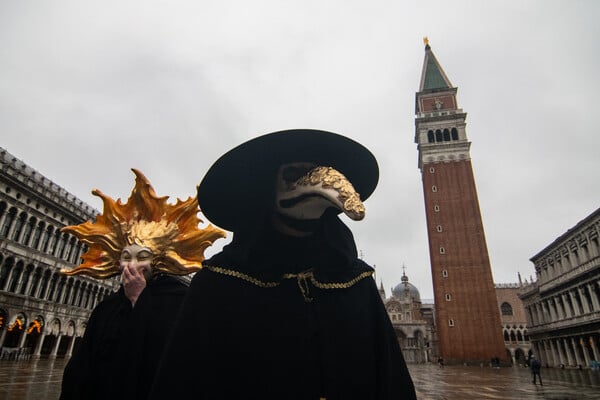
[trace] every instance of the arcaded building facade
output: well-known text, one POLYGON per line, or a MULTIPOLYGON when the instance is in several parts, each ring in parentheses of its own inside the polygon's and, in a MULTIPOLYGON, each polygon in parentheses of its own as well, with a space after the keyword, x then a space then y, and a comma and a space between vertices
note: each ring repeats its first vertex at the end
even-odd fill
POLYGON ((519 295, 525 305, 529 336, 532 343, 534 353, 541 359, 543 364, 556 367, 589 367, 600 360, 600 225, 600 209, 598 209, 559 237, 545 248, 531 258, 535 268, 537 281, 525 286, 519 295))
POLYGON ((381 284, 380 291, 386 309, 399 342, 404 357, 407 363, 424 363, 430 361, 432 357, 431 350, 433 320, 426 317, 429 315, 423 307, 418 289, 408 281, 406 274, 403 274, 401 283, 392 288, 392 295, 388 298, 385 297, 385 292, 381 284))
POLYGON ((528 334, 527 321, 525 309, 522 301, 519 297, 519 293, 523 285, 520 281, 519 283, 504 283, 496 284, 496 295, 501 317, 502 331, 507 354, 513 365, 525 366, 531 349, 531 344, 528 334))
POLYGON ((63 227, 94 219, 99 212, 0 147, 0 359, 16 359, 34 356, 68 356, 83 333, 92 309, 105 297, 119 287, 116 279, 101 281, 83 276, 68 277, 59 273, 61 268, 73 268, 79 261, 86 248, 74 237, 59 230, 63 227))
POLYGON ((427 43, 421 79, 416 99, 415 138, 418 151, 418 164, 422 179, 434 294, 436 325, 440 356, 450 363, 488 362, 493 356, 508 361, 500 328, 501 324, 492 274, 470 155, 470 144, 466 132, 466 113, 457 105, 457 88, 452 85, 427 43))

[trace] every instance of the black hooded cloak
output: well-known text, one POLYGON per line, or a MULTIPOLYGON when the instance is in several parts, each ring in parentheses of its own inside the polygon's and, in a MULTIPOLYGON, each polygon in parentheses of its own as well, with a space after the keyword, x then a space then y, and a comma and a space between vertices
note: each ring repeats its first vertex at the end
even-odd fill
POLYGON ((146 399, 153 380, 158 363, 172 326, 188 286, 178 279, 171 276, 161 274, 150 280, 133 307, 121 288, 97 305, 91 315, 80 345, 74 352, 64 370, 60 400, 89 400, 146 399))
POLYGON ((321 399, 336 400, 359 399, 416 399, 415 390, 389 319, 372 276, 373 269, 358 258, 352 234, 334 213, 327 213, 318 232, 304 238, 290 237, 274 231, 269 224, 259 224, 255 231, 236 232, 232 242, 219 253, 204 263, 205 267, 194 277, 159 368, 150 397, 154 400, 173 398, 218 399, 321 399))

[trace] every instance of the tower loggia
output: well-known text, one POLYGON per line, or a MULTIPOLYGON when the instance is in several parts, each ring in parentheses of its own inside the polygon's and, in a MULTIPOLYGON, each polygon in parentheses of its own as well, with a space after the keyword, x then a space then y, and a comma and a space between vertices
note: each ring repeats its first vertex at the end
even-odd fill
POLYGON ((418 151, 418 166, 421 172, 423 186, 436 316, 436 325, 440 355, 447 362, 476 362, 489 361, 493 356, 506 360, 499 313, 470 155, 470 143, 466 134, 466 113, 457 105, 457 88, 453 86, 426 41, 425 54, 419 90, 416 94, 415 140, 418 151))

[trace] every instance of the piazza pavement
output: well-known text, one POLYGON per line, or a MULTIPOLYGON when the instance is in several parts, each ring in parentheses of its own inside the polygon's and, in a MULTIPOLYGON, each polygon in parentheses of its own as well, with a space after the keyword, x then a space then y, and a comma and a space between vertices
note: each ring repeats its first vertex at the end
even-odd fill
MULTIPOLYGON (((498 399, 507 400, 513 399, 518 400, 546 399, 557 400, 583 400, 600 399, 600 371, 564 369, 542 369, 543 386, 532 384, 530 370, 520 367, 491 368, 487 366, 446 366, 441 368, 435 364, 408 365, 420 400, 494 400, 498 399)), ((0 360, 0 400, 58 400, 62 373, 66 360, 59 358, 16 361, 0 360)))

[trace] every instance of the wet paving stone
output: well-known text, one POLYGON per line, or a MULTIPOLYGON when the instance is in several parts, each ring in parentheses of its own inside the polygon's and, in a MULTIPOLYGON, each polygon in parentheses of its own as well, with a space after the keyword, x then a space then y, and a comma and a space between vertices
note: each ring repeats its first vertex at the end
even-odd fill
POLYGON ((410 369, 420 400, 459 400, 478 399, 485 400, 504 399, 526 400, 535 399, 568 400, 583 400, 600 399, 600 371, 578 370, 542 369, 543 385, 533 385, 530 371, 526 368, 518 367, 508 367, 498 368, 467 366, 446 366, 442 368, 436 365, 409 365, 410 369))
MULTIPOLYGON (((530 370, 525 368, 513 367, 495 368, 471 366, 446 366, 440 369, 436 364, 408 365, 420 400, 493 400, 497 399, 508 400, 527 400, 538 399, 561 400, 600 400, 600 371, 559 369, 542 369, 543 386, 532 384, 530 370)), ((58 400, 63 369, 66 363, 65 359, 40 359, 25 361, 0 361, 0 400, 58 400)))

